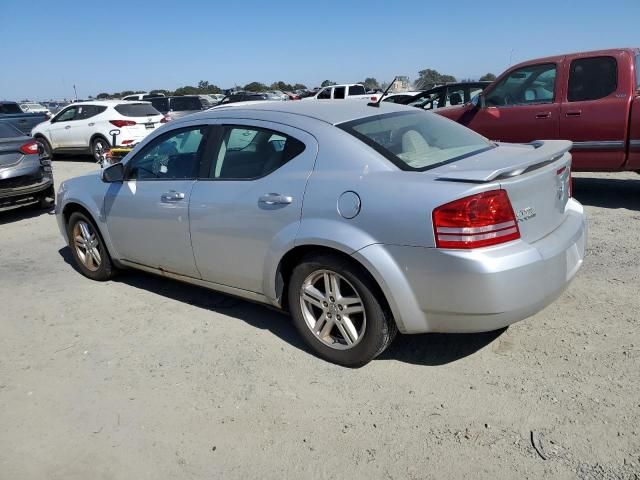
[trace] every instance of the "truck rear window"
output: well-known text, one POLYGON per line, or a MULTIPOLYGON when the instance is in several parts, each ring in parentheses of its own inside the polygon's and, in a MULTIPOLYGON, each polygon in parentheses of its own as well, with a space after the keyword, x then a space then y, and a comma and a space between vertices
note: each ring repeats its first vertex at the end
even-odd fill
POLYGON ((383 155, 402 170, 424 171, 448 163, 494 148, 495 145, 476 133, 458 124, 432 113, 418 111, 414 112, 396 112, 366 117, 338 125, 338 127, 351 134, 383 155))
POLYGON ((359 85, 352 85, 354 86, 349 86, 348 94, 349 96, 358 95, 365 95, 366 93, 365 89, 363 86, 359 85))
POLYGON ((6 103, 4 104, 0 104, 0 113, 7 114, 18 114, 23 113, 18 104, 12 103, 6 103))
POLYGON ((121 104, 116 106, 115 109, 117 112, 125 116, 132 117, 140 117, 162 115, 151 104, 145 103, 135 103, 133 104, 121 104))

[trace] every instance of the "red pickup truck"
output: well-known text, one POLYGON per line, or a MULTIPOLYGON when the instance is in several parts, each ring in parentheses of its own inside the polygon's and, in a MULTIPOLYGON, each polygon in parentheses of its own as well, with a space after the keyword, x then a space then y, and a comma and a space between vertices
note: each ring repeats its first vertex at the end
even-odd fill
POLYGON ((549 57, 525 62, 508 69, 471 102, 464 105, 436 110, 436 113, 461 123, 495 141, 522 143, 540 139, 565 139, 573 141, 573 169, 577 171, 607 171, 640 170, 640 49, 628 48, 579 53, 549 57))

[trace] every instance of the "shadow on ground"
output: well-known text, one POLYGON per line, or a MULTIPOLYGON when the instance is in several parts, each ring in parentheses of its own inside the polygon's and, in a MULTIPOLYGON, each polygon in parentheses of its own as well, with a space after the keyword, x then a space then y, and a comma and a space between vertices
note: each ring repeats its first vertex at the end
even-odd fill
MULTIPOLYGON (((180 302, 223 314, 239 319, 256 328, 268 331, 294 347, 311 354, 310 350, 302 340, 287 314, 260 304, 256 304, 221 293, 143 272, 128 270, 117 276, 115 280, 136 288, 142 289, 180 302)), ((378 360, 395 360, 418 365, 435 366, 448 364, 466 357, 485 347, 501 335, 506 329, 496 331, 476 334, 444 334, 398 335, 388 350, 380 356, 378 360)), ((58 251, 64 261, 79 272, 69 247, 64 247, 58 251)))
POLYGON ((623 208, 631 210, 640 211, 640 174, 637 179, 617 179, 597 177, 593 178, 573 178, 573 196, 580 202, 585 205, 606 208, 623 208))
POLYGON ((12 223, 45 215, 53 215, 55 207, 53 206, 47 209, 40 208, 38 204, 34 202, 34 204, 23 205, 15 207, 11 207, 1 210, 0 211, 0 225, 12 223))

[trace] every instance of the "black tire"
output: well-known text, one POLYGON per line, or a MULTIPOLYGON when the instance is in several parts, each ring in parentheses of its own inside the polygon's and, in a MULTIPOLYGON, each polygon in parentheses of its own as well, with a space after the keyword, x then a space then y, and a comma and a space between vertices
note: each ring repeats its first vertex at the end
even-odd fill
POLYGON ((43 157, 44 156, 50 160, 53 160, 54 156, 51 145, 50 144, 46 138, 39 136, 35 138, 35 140, 38 144, 42 146, 43 153, 43 157))
POLYGON ((67 233, 69 240, 69 246, 76 262, 78 268, 83 275, 93 280, 100 281, 110 280, 116 274, 116 270, 113 264, 100 233, 92 219, 80 212, 74 212, 71 216, 67 225, 67 233), (81 222, 83 222, 91 227, 92 233, 94 233, 101 260, 99 265, 95 270, 88 267, 81 258, 78 249, 75 244, 74 237, 74 228, 81 222))
POLYGON ((110 144, 108 140, 101 136, 97 136, 91 140, 91 153, 93 157, 96 162, 101 162, 102 158, 101 159, 102 152, 106 149, 110 148, 110 144))
POLYGON ((288 287, 288 299, 289 309, 296 327, 305 341, 318 356, 330 362, 353 368, 364 366, 384 351, 394 339, 397 332, 397 326, 386 306, 386 302, 380 298, 382 294, 368 272, 355 263, 332 254, 316 254, 305 257, 293 270, 288 287), (338 350, 329 346, 315 334, 305 320, 300 294, 305 280, 319 271, 325 271, 334 272, 345 279, 362 301, 366 318, 366 326, 359 341, 349 348, 338 350))

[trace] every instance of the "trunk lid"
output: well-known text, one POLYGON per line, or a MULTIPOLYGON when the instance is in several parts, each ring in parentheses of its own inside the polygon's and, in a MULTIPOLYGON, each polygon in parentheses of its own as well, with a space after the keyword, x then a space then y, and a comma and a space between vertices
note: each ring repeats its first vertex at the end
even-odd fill
POLYGON ((516 216, 522 239, 528 242, 534 242, 547 235, 557 228, 566 218, 565 207, 570 195, 570 179, 571 157, 569 153, 573 143, 566 141, 539 141, 524 145, 515 145, 503 144, 493 150, 467 158, 433 170, 438 180, 471 183, 499 185, 502 189, 506 190, 516 216))
POLYGON ((0 139, 0 168, 11 166, 19 162, 25 155, 18 149, 23 145, 33 140, 29 137, 16 137, 18 138, 4 139, 0 139))

